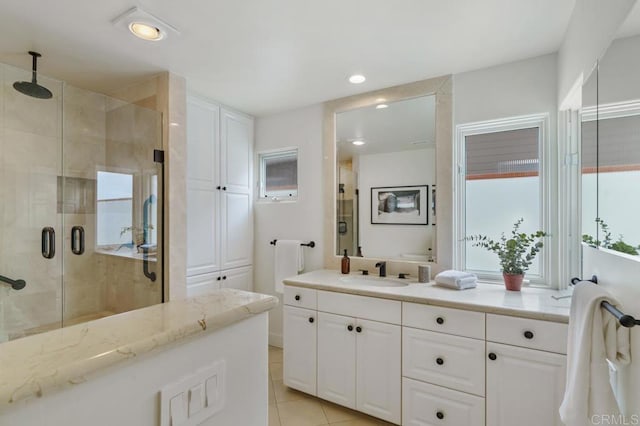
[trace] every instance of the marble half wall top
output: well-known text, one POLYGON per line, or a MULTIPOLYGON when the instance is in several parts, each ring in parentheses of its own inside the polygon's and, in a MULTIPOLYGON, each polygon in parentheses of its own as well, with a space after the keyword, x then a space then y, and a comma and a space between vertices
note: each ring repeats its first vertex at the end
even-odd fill
POLYGON ((46 395, 58 390, 90 380, 90 374, 143 354, 161 350, 184 339, 197 337, 213 332, 250 317, 267 311, 278 305, 278 299, 272 296, 230 289, 223 289, 209 294, 178 301, 173 301, 19 339, 0 344, 0 411, 15 405, 19 401, 46 395))

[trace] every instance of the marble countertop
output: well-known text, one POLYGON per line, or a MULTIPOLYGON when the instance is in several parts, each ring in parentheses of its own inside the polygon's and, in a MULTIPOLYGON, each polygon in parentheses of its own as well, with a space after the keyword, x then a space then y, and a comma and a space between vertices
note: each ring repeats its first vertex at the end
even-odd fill
POLYGON ((247 318, 269 310, 278 305, 278 299, 271 296, 230 289, 224 289, 206 295, 165 303, 35 335, 0 344, 0 411, 19 401, 48 394, 63 388, 87 381, 90 374, 149 352, 162 350, 164 346, 218 330, 247 318))
POLYGON ((479 283, 476 288, 461 291, 437 286, 432 282, 424 284, 418 283, 414 280, 406 280, 410 284, 402 287, 380 287, 351 284, 340 281, 340 277, 379 278, 375 277, 364 277, 359 274, 341 275, 339 271, 329 270, 319 270, 284 279, 284 283, 288 285, 374 297, 463 309, 565 323, 569 321, 570 298, 555 300, 552 296, 566 296, 571 294, 570 290, 562 291, 546 289, 525 287, 519 292, 506 291, 502 285, 479 283))

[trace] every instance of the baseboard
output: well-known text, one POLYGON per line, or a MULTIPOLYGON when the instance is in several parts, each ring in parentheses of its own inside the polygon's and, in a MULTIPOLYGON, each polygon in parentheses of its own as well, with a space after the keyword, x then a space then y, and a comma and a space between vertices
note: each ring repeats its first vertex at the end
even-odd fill
POLYGON ((283 339, 282 334, 270 333, 269 336, 269 345, 281 348, 283 347, 283 339))

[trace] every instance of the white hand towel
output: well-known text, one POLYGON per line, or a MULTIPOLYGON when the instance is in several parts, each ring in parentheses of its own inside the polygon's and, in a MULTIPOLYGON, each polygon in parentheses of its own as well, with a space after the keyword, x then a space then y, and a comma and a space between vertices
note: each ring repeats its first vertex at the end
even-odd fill
POLYGON ((581 282, 576 285, 573 293, 570 311, 567 364, 567 381, 564 399, 560 408, 560 417, 566 426, 583 426, 592 424, 591 419, 594 414, 616 415, 621 414, 609 380, 609 368, 607 360, 621 366, 630 363, 629 329, 621 326, 615 317, 601 307, 601 302, 606 300, 614 306, 620 303, 601 287, 590 282, 581 282))
POLYGON ((472 288, 476 286, 477 280, 477 276, 474 274, 460 271, 452 270, 445 270, 436 275, 434 279, 437 284, 452 288, 462 289, 467 288, 472 288))
POLYGON ((303 247, 301 245, 301 241, 295 240, 277 240, 275 245, 274 262, 274 271, 275 291, 282 294, 284 290, 283 279, 293 276, 304 269, 303 247))

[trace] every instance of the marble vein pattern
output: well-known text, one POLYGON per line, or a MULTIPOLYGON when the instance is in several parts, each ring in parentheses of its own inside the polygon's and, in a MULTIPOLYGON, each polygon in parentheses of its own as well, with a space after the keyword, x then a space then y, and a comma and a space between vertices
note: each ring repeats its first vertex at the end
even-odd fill
POLYGON ((206 295, 165 303, 27 337, 0 344, 0 410, 13 406, 16 402, 35 397, 41 397, 52 392, 90 380, 92 374, 132 358, 155 351, 184 339, 213 332, 252 316, 265 312, 277 306, 278 299, 271 296, 231 289, 223 289, 206 295))
MULTIPOLYGON (((414 280, 405 280, 410 284, 402 287, 389 287, 367 286, 347 283, 340 280, 341 275, 339 271, 329 270, 319 270, 284 279, 284 283, 287 285, 366 296, 470 310, 564 323, 569 322, 570 298, 556 300, 552 296, 567 296, 566 292, 548 289, 524 287, 521 292, 506 291, 502 285, 488 284, 479 283, 476 288, 460 291, 436 286, 434 282, 423 284, 418 283, 414 280)), ((359 277, 359 274, 352 274, 353 277, 359 277)))

